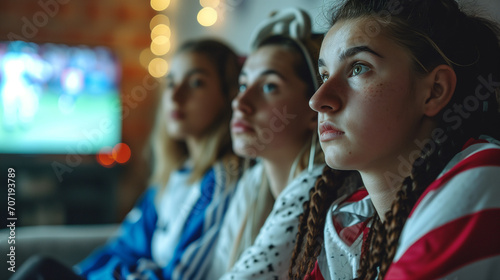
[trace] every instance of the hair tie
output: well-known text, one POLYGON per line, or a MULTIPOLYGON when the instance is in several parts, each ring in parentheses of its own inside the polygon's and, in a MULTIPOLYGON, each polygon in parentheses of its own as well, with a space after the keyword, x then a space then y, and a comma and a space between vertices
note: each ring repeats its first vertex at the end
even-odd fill
POLYGON ((251 47, 252 50, 256 50, 261 42, 265 39, 272 36, 277 35, 288 37, 294 40, 297 44, 304 56, 316 90, 319 86, 316 74, 316 70, 309 52, 303 43, 311 38, 311 20, 308 14, 303 10, 296 8, 287 8, 277 12, 273 12, 268 19, 260 23, 250 37, 251 47))
POLYGON ((301 41, 309 39, 311 34, 311 21, 309 15, 303 10, 296 8, 287 8, 277 12, 273 12, 270 17, 259 24, 251 36, 251 45, 252 49, 256 48, 262 40, 273 35, 279 35, 288 36, 296 40, 301 41))

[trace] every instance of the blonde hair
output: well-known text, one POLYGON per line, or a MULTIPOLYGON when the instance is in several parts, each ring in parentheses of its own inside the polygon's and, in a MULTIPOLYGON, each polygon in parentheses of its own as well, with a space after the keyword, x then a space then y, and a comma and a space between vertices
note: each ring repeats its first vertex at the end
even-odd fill
MULTIPOLYGON (((215 161, 222 159, 227 160, 235 157, 232 150, 229 128, 229 124, 231 117, 231 101, 237 95, 238 81, 238 76, 240 69, 240 64, 238 60, 238 56, 226 45, 218 41, 211 39, 201 39, 203 40, 190 41, 182 45, 179 49, 177 53, 195 53, 203 55, 212 63, 219 77, 223 96, 225 100, 224 110, 220 112, 219 118, 208 131, 201 142, 203 153, 196 158, 191 158, 192 162, 192 170, 190 182, 194 182, 202 178, 205 172, 212 166, 215 161)), ((174 139, 168 135, 166 128, 166 120, 161 110, 157 110, 157 117, 151 142, 154 160, 153 171, 150 182, 163 188, 165 187, 169 179, 171 172, 182 167, 182 166, 190 157, 185 142, 174 139)))

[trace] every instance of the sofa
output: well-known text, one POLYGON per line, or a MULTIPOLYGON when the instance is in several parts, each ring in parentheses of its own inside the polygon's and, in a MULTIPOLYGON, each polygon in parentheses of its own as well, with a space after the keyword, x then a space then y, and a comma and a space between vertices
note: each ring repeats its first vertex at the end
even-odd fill
POLYGON ((21 227, 15 228, 14 235, 9 228, 0 230, 0 253, 2 257, 2 268, 0 271, 0 279, 9 279, 13 273, 7 269, 12 265, 8 263, 12 255, 15 255, 15 271, 31 256, 36 255, 43 255, 52 257, 69 266, 73 266, 91 253, 94 249, 103 244, 117 231, 119 224, 104 224, 102 225, 79 225, 37 226, 21 227), (15 246, 14 254, 11 251, 11 246, 15 246), (11 235, 16 237, 8 239, 11 235), (15 239, 15 244, 11 241, 15 239))

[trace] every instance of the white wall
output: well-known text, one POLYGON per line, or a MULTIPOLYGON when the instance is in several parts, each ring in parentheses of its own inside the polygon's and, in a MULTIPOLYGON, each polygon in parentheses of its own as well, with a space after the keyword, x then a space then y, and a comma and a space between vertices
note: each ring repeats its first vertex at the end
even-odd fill
POLYGON ((168 8, 165 13, 170 19, 171 26, 173 31, 172 38, 173 47, 177 46, 185 40, 202 36, 214 36, 222 39, 231 45, 241 54, 247 54, 250 46, 249 38, 256 25, 269 16, 272 11, 276 11, 290 6, 300 7, 308 12, 312 18, 314 32, 325 32, 328 28, 325 18, 322 14, 323 0, 221 0, 218 8, 219 12, 219 19, 212 27, 204 27, 198 24, 196 17, 198 12, 201 8, 198 0, 172 0, 171 4, 168 8))
MULTIPOLYGON (((210 27, 204 27, 198 24, 196 17, 198 12, 201 8, 199 0, 171 0, 171 4, 165 13, 170 19, 173 32, 172 37, 172 43, 174 48, 187 39, 196 38, 202 36, 214 36, 223 39, 231 45, 241 54, 247 54, 249 50, 249 38, 256 25, 268 16, 273 11, 292 6, 300 7, 308 12, 312 18, 314 32, 325 32, 328 28, 327 18, 329 8, 333 0, 221 0, 218 8, 220 17, 216 24, 210 27)), ((500 0, 459 0, 459 2, 473 3, 472 7, 483 7, 484 12, 489 13, 492 18, 500 22, 500 0)))

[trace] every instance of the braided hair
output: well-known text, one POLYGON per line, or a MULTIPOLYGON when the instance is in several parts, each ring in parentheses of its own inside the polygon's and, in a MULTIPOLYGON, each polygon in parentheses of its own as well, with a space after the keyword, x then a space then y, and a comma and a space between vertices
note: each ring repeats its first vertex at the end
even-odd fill
POLYGON ((369 17, 374 18, 381 28, 381 33, 410 51, 412 56, 414 74, 423 76, 439 65, 445 64, 451 66, 457 77, 456 89, 450 101, 435 118, 437 126, 433 132, 433 139, 429 140, 412 166, 411 175, 404 179, 390 210, 385 215, 385 219, 375 218, 362 253, 358 275, 359 279, 383 279, 395 255, 402 229, 414 205, 423 192, 437 177, 451 159, 462 147, 469 138, 487 134, 494 137, 499 137, 499 123, 498 88, 493 84, 485 85, 485 81, 500 81, 500 61, 499 32, 497 26, 483 18, 465 14, 454 0, 408 0, 404 1, 384 0, 346 0, 333 9, 332 25, 341 20, 369 17), (435 133, 442 136, 434 138, 435 133))
MULTIPOLYGON (((429 140, 412 166, 411 175, 404 179, 390 210, 385 215, 385 219, 380 219, 376 213, 370 231, 363 246, 357 279, 383 279, 395 255, 402 229, 413 207, 426 188, 434 181, 454 155, 459 152, 468 139, 485 134, 498 138, 500 134, 500 120, 498 94, 499 90, 492 81, 500 81, 500 63, 499 28, 491 22, 483 18, 465 14, 454 0, 344 0, 332 9, 331 26, 342 20, 369 18, 376 28, 366 28, 369 37, 385 35, 409 51, 413 61, 412 69, 416 75, 424 76, 439 65, 448 65, 454 70, 457 77, 456 89, 448 104, 434 117, 437 124, 429 140)), ((330 193, 334 193, 342 183, 342 178, 335 178, 333 174, 340 171, 325 170, 323 176, 318 180, 309 203, 304 205, 304 213, 301 219, 298 236, 289 274, 291 279, 302 279, 311 272, 320 250, 321 238, 316 233, 324 228, 324 210, 335 199, 330 196, 325 196, 322 190, 328 188, 330 193), (304 247, 304 236, 308 237, 304 247), (320 210, 312 211, 313 206, 320 210), (317 199, 313 197, 318 192, 317 199), (323 204, 322 208, 316 205, 323 204)))
POLYGON ((314 186, 310 191, 310 199, 303 203, 303 212, 299 218, 299 224, 295 247, 292 257, 289 272, 290 279, 303 279, 314 267, 316 260, 320 253, 323 243, 323 231, 325 223, 327 211, 332 203, 338 198, 341 191, 347 188, 351 189, 360 184, 361 180, 358 171, 345 171, 335 170, 325 166, 321 176, 317 180, 314 186))

